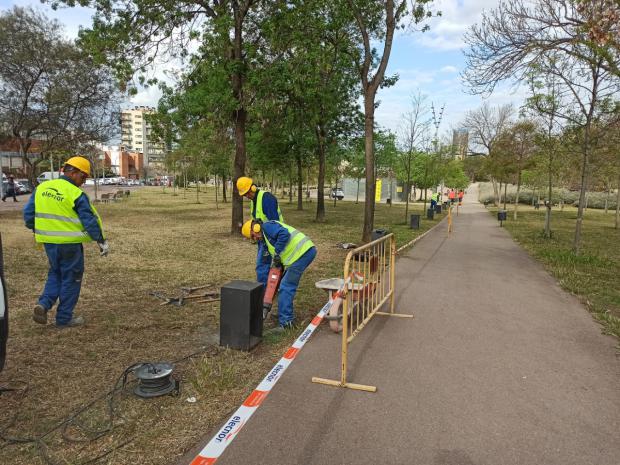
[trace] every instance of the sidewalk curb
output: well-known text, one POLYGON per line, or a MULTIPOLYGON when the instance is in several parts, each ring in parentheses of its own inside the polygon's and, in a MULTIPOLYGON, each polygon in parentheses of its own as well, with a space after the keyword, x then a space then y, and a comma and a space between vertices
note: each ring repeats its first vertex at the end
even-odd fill
POLYGON ((438 223, 422 234, 400 247, 396 250, 396 254, 398 254, 402 251, 412 246, 417 242, 423 238, 432 231, 438 227, 447 219, 447 214, 445 217, 441 219, 438 223))

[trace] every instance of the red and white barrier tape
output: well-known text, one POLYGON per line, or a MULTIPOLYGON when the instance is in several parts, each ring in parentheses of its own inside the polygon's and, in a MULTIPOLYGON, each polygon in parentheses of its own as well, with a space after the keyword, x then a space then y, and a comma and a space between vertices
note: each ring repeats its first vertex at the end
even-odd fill
POLYGON ((320 324, 332 305, 329 301, 318 313, 311 322, 256 388, 226 422, 209 442, 193 460, 190 465, 213 465, 258 408, 313 333, 320 324))

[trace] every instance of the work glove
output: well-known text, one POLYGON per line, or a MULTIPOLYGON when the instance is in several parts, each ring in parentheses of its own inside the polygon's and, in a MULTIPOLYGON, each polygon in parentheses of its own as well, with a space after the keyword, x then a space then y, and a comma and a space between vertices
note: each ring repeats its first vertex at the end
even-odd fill
POLYGON ((272 261, 271 267, 274 268, 283 268, 281 259, 279 255, 275 255, 272 261))
POLYGON ((102 241, 104 242, 98 242, 98 245, 100 249, 100 256, 104 257, 108 255, 109 254, 110 248, 109 244, 107 240, 102 241))

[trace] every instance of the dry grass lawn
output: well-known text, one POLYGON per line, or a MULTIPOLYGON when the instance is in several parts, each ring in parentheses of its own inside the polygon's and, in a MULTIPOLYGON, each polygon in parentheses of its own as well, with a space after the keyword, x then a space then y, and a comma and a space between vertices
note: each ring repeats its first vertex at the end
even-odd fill
POLYGON ((590 209, 586 211, 583 223, 581 253, 577 256, 571 251, 577 214, 577 208, 567 207, 562 211, 556 208, 552 212, 552 239, 547 239, 543 236, 545 212, 543 208, 536 210, 530 207, 519 207, 518 221, 512 221, 512 205, 509 209, 508 220, 505 225, 516 241, 526 249, 533 256, 541 261, 562 287, 580 297, 596 319, 602 324, 606 332, 620 338, 620 260, 620 230, 614 228, 614 211, 605 214, 602 210, 590 209))
MULTIPOLYGON (((110 257, 100 258, 95 244, 86 245, 86 268, 80 301, 75 312, 87 318, 85 327, 60 331, 33 323, 30 313, 45 280, 47 269, 45 253, 34 245, 32 234, 22 225, 21 212, 0 212, 0 229, 4 243, 11 316, 7 364, 0 376, 0 385, 17 389, 0 395, 0 456, 0 463, 17 465, 98 463, 119 465, 141 463, 152 465, 172 464, 201 439, 244 399, 296 335, 292 332, 280 338, 267 338, 251 354, 218 348, 219 305, 190 303, 181 307, 163 306, 147 293, 154 290, 175 296, 181 286, 196 286, 209 283, 217 287, 233 279, 254 279, 255 245, 229 234, 230 203, 215 209, 213 192, 202 194, 201 204, 195 204, 195 192, 176 196, 157 188, 142 188, 123 202, 99 207, 112 249, 110 257), (96 434, 109 428, 109 391, 127 366, 143 361, 177 361, 175 374, 181 381, 180 396, 167 396, 145 401, 132 396, 133 381, 114 395, 114 416, 111 431, 96 434), (94 403, 63 427, 54 428, 95 399, 94 403), (31 442, 52 429, 42 440, 31 442), (188 397, 196 397, 196 403, 187 402, 188 397)), ((328 202, 326 224, 313 222, 315 203, 305 204, 306 211, 297 212, 294 204, 282 203, 285 220, 312 237, 320 253, 302 280, 296 303, 297 320, 303 323, 325 302, 326 296, 314 287, 315 280, 340 275, 346 251, 335 248, 336 242, 356 242, 360 237, 363 204, 328 202)), ((377 206, 376 227, 385 227, 395 232, 400 246, 436 223, 423 220, 421 231, 410 231, 404 221, 404 205, 377 206)))

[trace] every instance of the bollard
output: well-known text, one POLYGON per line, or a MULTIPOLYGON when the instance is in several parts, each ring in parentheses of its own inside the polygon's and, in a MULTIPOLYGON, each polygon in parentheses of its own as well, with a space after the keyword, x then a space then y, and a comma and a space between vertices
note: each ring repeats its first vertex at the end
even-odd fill
POLYGON ((438 204, 436 204, 435 207, 435 213, 440 214, 441 214, 442 210, 442 205, 438 204))
POLYGON ((410 219, 410 229, 419 229, 420 227, 420 215, 418 214, 411 214, 410 219))
POLYGON ((432 208, 428 208, 427 211, 427 219, 432 220, 434 219, 434 214, 435 210, 432 208))
POLYGON ((220 322, 220 346, 225 346, 235 349, 248 351, 254 347, 261 341, 263 326, 262 307, 263 285, 257 282, 234 280, 221 287, 220 322))

